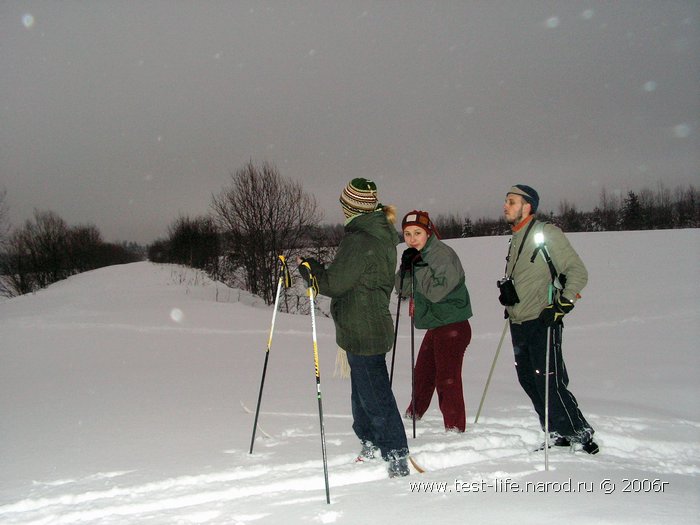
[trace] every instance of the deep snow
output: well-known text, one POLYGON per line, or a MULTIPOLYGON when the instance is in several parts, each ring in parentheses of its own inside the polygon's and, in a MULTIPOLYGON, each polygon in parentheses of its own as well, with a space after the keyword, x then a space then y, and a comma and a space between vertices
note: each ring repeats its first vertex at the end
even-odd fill
MULTIPOLYGON (((504 344, 478 425, 472 423, 504 323, 495 285, 503 270, 507 236, 448 241, 461 255, 474 305, 473 338, 463 368, 469 427, 466 434, 444 434, 435 399, 414 440, 406 423, 412 454, 431 471, 389 481, 382 461, 354 464, 359 445, 350 428, 349 381, 333 377, 336 347, 331 319, 316 317, 332 502, 326 505, 309 316, 277 315, 254 454, 248 454, 255 405, 273 309, 184 268, 143 263, 111 267, 72 277, 36 294, 0 301, 0 524, 120 523, 157 524, 402 523, 529 523, 605 524, 697 523, 700 512, 700 418, 698 373, 700 229, 670 231, 570 234, 570 238, 589 268, 590 282, 567 323, 563 343, 573 391, 595 430, 602 452, 596 456, 552 450, 549 472, 544 472, 543 454, 530 452, 542 439, 535 416, 514 375, 509 338, 504 344)), ((401 408, 407 406, 410 393, 410 329, 404 312, 401 320, 394 389, 401 408)))

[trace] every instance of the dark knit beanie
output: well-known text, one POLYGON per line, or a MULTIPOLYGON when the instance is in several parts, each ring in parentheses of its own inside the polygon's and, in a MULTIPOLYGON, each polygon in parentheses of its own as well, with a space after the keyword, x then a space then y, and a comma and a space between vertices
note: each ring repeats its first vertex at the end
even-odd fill
POLYGON ((434 231, 434 227, 427 211, 413 210, 404 217, 402 221, 402 231, 408 226, 417 226, 423 228, 430 236, 434 231))
POLYGON ((515 184, 506 194, 516 194, 522 196, 526 202, 527 202, 531 205, 532 213, 536 213, 539 203, 539 196, 537 192, 531 187, 526 185, 520 184, 515 184))
POLYGON ((342 192, 339 200, 342 206, 345 217, 349 219, 357 215, 362 214, 370 213, 376 210, 378 205, 378 198, 376 185, 373 181, 362 178, 355 178, 349 182, 342 192))

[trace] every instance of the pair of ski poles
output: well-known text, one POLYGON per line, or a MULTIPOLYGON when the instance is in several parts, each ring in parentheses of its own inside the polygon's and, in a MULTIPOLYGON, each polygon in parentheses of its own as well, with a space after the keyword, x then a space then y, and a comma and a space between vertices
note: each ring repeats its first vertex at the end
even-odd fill
MULTIPOLYGON (((326 502, 330 505, 330 493, 325 434, 320 381, 320 373, 315 316, 315 288, 310 284, 307 290, 310 308, 312 329, 312 337, 317 397, 319 414, 322 452, 326 497, 326 502)), ((256 432, 265 380, 279 302, 280 295, 282 287, 289 288, 292 283, 291 276, 284 256, 279 254, 281 269, 277 287, 270 331, 268 339, 256 408, 249 453, 253 453, 256 432)), ((308 271, 312 283, 314 279, 311 267, 307 261, 302 264, 308 271)))
MULTIPOLYGON (((397 306, 392 356, 390 371, 390 385, 393 384, 393 378, 395 363, 398 331, 401 307, 401 294, 403 287, 406 271, 402 269, 400 275, 399 297, 397 306)), ((489 386, 508 327, 508 320, 506 320, 494 358, 487 379, 475 419, 474 424, 478 422, 489 386)), ((412 314, 411 315, 411 330, 412 392, 412 409, 413 431, 413 438, 416 437, 415 396, 415 375, 414 371, 415 367, 415 326, 412 314)), ((411 282, 410 301, 413 302, 414 291, 413 264, 411 267, 411 282)))
MULTIPOLYGON (((561 345, 562 329, 562 325, 556 322, 547 329, 547 340, 545 366, 545 406, 544 425, 545 440, 544 444, 545 470, 549 471, 549 401, 550 379, 550 355, 558 350, 561 345)), ((541 232, 535 235, 535 241, 550 271, 551 279, 548 288, 548 301, 551 306, 555 302, 555 293, 560 293, 563 288, 560 279, 545 243, 543 234, 541 232)))
MULTIPOLYGON (((545 376, 545 426, 544 430, 545 436, 544 450, 545 454, 545 470, 549 470, 549 405, 549 384, 550 356, 552 345, 561 344, 561 333, 556 331, 561 328, 556 326, 548 327, 548 331, 545 362, 545 369, 547 372, 545 376)), ((487 392, 502 345, 509 325, 508 319, 506 319, 500 339, 488 376, 474 422, 474 424, 477 424, 481 413, 487 392)), ((550 284, 549 288, 550 302, 553 294, 552 290, 554 286, 550 284)))
MULTIPOLYGON (((547 372, 545 378, 545 470, 549 470, 549 460, 548 456, 549 442, 549 384, 550 356, 552 345, 561 345, 561 332, 557 332, 557 327, 553 326, 548 329, 548 336, 546 349, 545 368, 547 372)), ((474 422, 477 425, 493 374, 509 325, 510 320, 506 319, 481 398, 474 422)), ((415 371, 414 337, 415 327, 412 315, 411 316, 411 350, 412 372, 412 409, 413 439, 416 435, 415 386, 415 371)), ((561 288, 549 254, 543 241, 540 246, 544 258, 553 273, 553 279, 549 286, 549 303, 551 304, 554 298, 554 290, 561 288)), ((390 377, 390 386, 393 382, 393 378, 401 304, 401 297, 399 293, 396 317, 390 377)), ((413 264, 411 270, 411 287, 410 300, 413 301, 414 292, 413 283, 413 264)), ((401 271, 399 291, 402 291, 406 271, 401 271)))

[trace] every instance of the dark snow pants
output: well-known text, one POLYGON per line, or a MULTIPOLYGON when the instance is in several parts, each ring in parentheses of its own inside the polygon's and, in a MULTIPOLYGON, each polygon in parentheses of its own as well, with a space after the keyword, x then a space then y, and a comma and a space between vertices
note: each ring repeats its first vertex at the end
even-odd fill
MULTIPOLYGON (((545 379, 547 339, 548 327, 538 319, 516 324, 511 322, 510 326, 517 376, 520 384, 531 400, 540 420, 540 425, 544 430, 545 404, 545 379)), ((561 340, 562 326, 558 325, 554 331, 556 344, 550 345, 549 401, 549 431, 568 438, 574 442, 584 442, 589 440, 594 431, 582 415, 574 396, 568 389, 569 380, 561 349, 561 340)))
MULTIPOLYGON (((416 417, 420 418, 429 408, 433 394, 437 390, 439 405, 443 418, 445 429, 464 432, 466 427, 466 413, 463 393, 462 372, 462 364, 466 349, 471 340, 471 328, 469 320, 462 321, 427 330, 420 347, 416 361, 414 373, 415 385, 414 391, 416 417)), ((407 410, 407 414, 412 414, 413 399, 407 410)))
POLYGON ((390 384, 386 364, 386 354, 365 356, 347 352, 348 361, 351 369, 351 399, 353 419, 353 429, 361 441, 368 441, 379 447, 383 458, 387 461, 393 457, 403 457, 409 454, 405 429, 390 384))

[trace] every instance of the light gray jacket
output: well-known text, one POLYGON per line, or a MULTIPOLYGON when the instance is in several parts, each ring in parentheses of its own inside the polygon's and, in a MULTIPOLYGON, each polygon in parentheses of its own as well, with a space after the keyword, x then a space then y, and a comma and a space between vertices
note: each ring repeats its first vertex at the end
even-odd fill
POLYGON ((580 297, 580 293, 588 282, 588 273, 582 261, 562 231, 554 225, 534 219, 536 221, 528 235, 521 253, 516 263, 516 258, 529 224, 525 224, 513 233, 509 250, 509 257, 506 267, 506 275, 512 277, 520 302, 507 308, 510 321, 517 324, 537 318, 542 310, 549 304, 549 291, 548 286, 551 281, 551 272, 540 250, 536 253, 537 245, 535 239, 537 233, 544 234, 544 243, 551 257, 557 272, 566 276, 566 283, 561 295, 573 303, 580 297))

